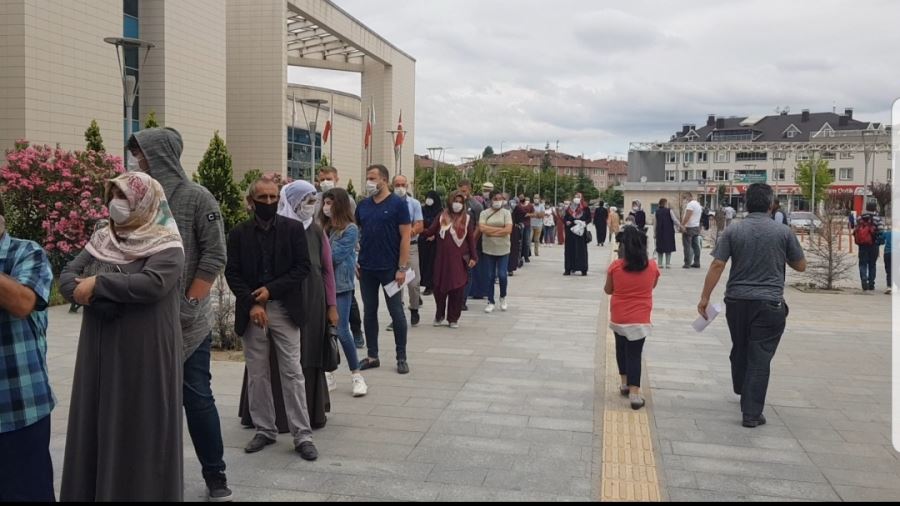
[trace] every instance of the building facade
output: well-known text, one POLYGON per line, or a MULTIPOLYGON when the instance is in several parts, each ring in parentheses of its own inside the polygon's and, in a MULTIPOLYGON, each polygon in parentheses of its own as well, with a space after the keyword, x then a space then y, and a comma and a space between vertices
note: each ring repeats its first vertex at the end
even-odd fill
MULTIPOLYGON (((536 172, 540 170, 545 154, 549 153, 550 162, 560 175, 576 177, 582 174, 591 179, 595 186, 602 191, 618 180, 625 180, 628 170, 627 163, 623 161, 611 160, 592 160, 552 150, 524 149, 506 151, 483 160, 494 170, 504 166, 518 166, 530 168, 536 172)), ((459 166, 464 169, 471 168, 473 162, 459 166)))
POLYGON ((12 148, 17 139, 69 149, 84 149, 84 133, 93 119, 98 121, 108 152, 124 155, 125 119, 122 78, 115 48, 103 41, 110 36, 145 40, 155 46, 149 53, 125 50, 123 69, 140 80, 131 125, 138 132, 152 111, 161 125, 178 129, 184 138, 183 165, 189 173, 195 171, 216 131, 225 139, 234 159, 235 178, 253 169, 305 178, 312 175, 305 154, 335 153, 331 162, 348 174, 341 181, 359 180, 366 159, 392 167, 405 166, 412 170, 415 135, 415 61, 328 0, 193 0, 189 2, 158 0, 80 0, 76 2, 33 0, 0 0, 0 153, 12 148), (289 65, 357 72, 361 78, 362 98, 309 86, 292 87, 286 80, 289 65), (296 106, 294 100, 327 100, 321 108, 314 151, 303 112, 311 113, 309 106, 296 106), (401 110, 407 143, 401 160, 395 160, 393 136, 386 131, 396 129, 401 110), (376 121, 368 158, 362 144, 368 110, 374 110, 376 121), (334 147, 318 142, 333 106, 335 110, 334 147))
POLYGON ((800 188, 796 181, 798 164, 812 160, 828 162, 834 181, 832 191, 854 192, 859 198, 860 207, 867 184, 893 182, 890 127, 882 124, 855 120, 851 108, 842 113, 820 113, 782 114, 762 117, 720 118, 711 115, 704 126, 686 125, 667 142, 633 143, 629 157, 632 172, 624 188, 627 194, 639 194, 643 185, 652 184, 660 188, 670 187, 669 197, 688 186, 698 187, 710 206, 717 206, 719 187, 726 186, 726 199, 737 209, 743 209, 746 189, 751 183, 763 182, 773 186, 781 203, 791 210, 809 210, 811 204, 801 196, 800 188))

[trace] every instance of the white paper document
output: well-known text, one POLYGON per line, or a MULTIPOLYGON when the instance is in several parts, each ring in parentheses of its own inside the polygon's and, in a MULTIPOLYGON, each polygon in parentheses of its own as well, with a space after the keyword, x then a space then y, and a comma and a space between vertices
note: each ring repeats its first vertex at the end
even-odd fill
POLYGON ((723 308, 721 304, 714 304, 707 307, 707 320, 700 316, 693 324, 693 329, 699 333, 704 332, 716 319, 722 312, 723 308))
POLYGON ((399 287, 396 281, 392 282, 384 287, 384 289, 388 297, 392 297, 398 293, 403 289, 413 282, 416 278, 415 271, 409 270, 406 274, 406 278, 404 284, 399 287))

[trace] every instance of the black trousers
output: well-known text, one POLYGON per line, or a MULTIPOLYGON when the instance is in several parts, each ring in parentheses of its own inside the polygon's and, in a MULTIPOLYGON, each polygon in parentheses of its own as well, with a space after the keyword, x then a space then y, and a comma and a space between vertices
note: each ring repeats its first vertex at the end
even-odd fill
POLYGON ((352 333, 355 338, 360 338, 363 336, 362 321, 360 312, 354 290, 351 300, 350 324, 352 333))
POLYGON ((784 332, 789 311, 787 304, 758 300, 726 300, 727 310, 727 319, 733 344, 731 359, 734 392, 742 397, 741 403, 743 415, 757 417, 763 414, 770 377, 770 367, 784 332))
POLYGON ((51 417, 47 416, 42 420, 28 427, 12 432, 0 434, 0 502, 55 502, 55 496, 53 480, 53 468, 49 448, 51 432, 51 417))
POLYGON ((630 341, 623 336, 616 334, 616 357, 620 375, 627 376, 627 386, 636 387, 641 388, 642 364, 642 352, 646 339, 638 341, 630 341))

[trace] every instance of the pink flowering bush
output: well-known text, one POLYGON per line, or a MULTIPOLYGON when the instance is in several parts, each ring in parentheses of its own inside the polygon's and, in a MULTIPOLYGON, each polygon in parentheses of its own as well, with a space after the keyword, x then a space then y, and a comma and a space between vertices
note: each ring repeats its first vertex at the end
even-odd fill
POLYGON ((105 183, 124 171, 121 159, 106 153, 90 151, 68 151, 47 146, 32 146, 26 141, 17 141, 15 149, 7 152, 6 164, 0 167, 0 186, 7 211, 7 220, 11 234, 23 239, 33 240, 43 246, 51 258, 56 272, 70 259, 79 253, 90 238, 96 223, 108 217, 103 195, 105 183))

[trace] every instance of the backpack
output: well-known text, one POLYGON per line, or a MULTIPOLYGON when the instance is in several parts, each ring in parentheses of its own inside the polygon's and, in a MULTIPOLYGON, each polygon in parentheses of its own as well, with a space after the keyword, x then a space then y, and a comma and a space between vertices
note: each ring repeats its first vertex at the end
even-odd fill
POLYGON ((872 218, 868 216, 864 216, 859 221, 857 226, 854 231, 854 238, 857 246, 872 246, 876 245, 877 235, 877 227, 872 218))

